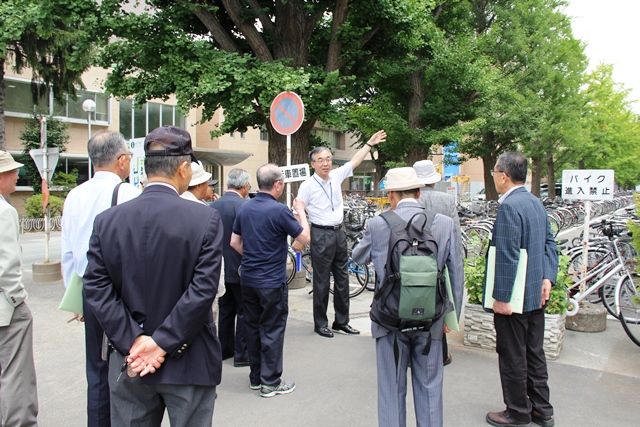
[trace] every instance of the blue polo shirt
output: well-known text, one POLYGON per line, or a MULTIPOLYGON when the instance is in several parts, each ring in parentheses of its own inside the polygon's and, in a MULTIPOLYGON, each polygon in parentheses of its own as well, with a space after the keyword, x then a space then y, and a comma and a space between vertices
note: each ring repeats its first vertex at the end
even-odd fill
POLYGON ((258 288, 279 288, 286 280, 287 236, 297 237, 303 229, 285 204, 278 203, 272 195, 260 191, 254 198, 243 204, 238 212, 233 228, 233 233, 241 236, 243 244, 243 253, 241 265, 240 285, 258 288))

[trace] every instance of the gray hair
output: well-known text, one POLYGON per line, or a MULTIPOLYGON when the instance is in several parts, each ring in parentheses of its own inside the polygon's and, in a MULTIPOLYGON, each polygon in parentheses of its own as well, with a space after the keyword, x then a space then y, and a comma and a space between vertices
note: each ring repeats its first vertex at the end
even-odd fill
POLYGON ((498 169, 504 173, 515 183, 523 183, 526 181, 528 162, 526 157, 520 153, 514 152, 505 152, 500 155, 496 165, 498 169))
POLYGON ((246 184, 250 182, 250 176, 248 172, 242 169, 238 168, 234 168, 228 173, 227 180, 227 188, 232 189, 242 189, 246 184))
MULTIPOLYGON (((185 162, 191 163, 191 155, 185 155, 183 156, 146 156, 145 161, 145 168, 147 176, 150 177, 161 176, 167 178, 172 178, 175 174, 182 163, 185 162)), ((149 144, 148 150, 154 150, 163 149, 164 147, 160 144, 156 142, 153 142, 149 144)))
POLYGON ((311 162, 314 162, 317 154, 323 151, 327 151, 330 155, 332 154, 330 150, 326 147, 324 146, 320 146, 315 148, 310 152, 309 157, 311 162))
POLYGON ((87 146, 89 157, 94 166, 94 167, 103 168, 112 165, 119 157, 127 152, 127 146, 123 135, 119 132, 108 130, 100 130, 93 135, 88 142, 87 146))
POLYGON ((284 179, 282 172, 278 166, 274 164, 266 164, 257 169, 256 176, 259 189, 263 191, 268 191, 272 190, 274 184, 278 181, 283 181, 284 179))

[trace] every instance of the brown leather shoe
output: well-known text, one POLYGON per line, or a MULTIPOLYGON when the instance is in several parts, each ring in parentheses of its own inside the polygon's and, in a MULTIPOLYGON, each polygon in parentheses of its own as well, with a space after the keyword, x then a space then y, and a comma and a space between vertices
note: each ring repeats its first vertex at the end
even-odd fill
POLYGON ((553 415, 549 416, 544 416, 538 412, 534 410, 533 412, 532 410, 532 421, 536 424, 542 427, 553 427, 555 423, 553 415))
POLYGON ((487 413, 486 420, 490 425, 502 427, 512 427, 529 426, 532 424, 529 422, 518 422, 513 419, 507 410, 500 412, 491 412, 487 413))

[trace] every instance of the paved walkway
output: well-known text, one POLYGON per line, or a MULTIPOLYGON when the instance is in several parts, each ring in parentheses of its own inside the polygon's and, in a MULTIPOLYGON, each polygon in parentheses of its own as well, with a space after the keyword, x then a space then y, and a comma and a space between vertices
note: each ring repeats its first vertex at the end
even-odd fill
MULTIPOLYGON (((377 425, 375 362, 374 343, 370 336, 352 336, 338 335, 332 339, 322 338, 313 333, 312 314, 312 298, 307 289, 290 290, 290 312, 285 345, 284 378, 296 380, 297 388, 292 394, 265 399, 248 387, 248 368, 234 368, 231 361, 224 361, 223 383, 219 386, 213 425, 238 427, 251 426, 278 427, 284 425, 315 427, 369 427, 377 425)), ((618 321, 609 320, 606 331, 594 335, 567 331, 560 359, 549 363, 551 393, 558 426, 637 426, 640 403, 640 349, 628 339, 618 321)), ((62 283, 32 284, 30 263, 25 265, 25 283, 30 294, 28 301, 35 318, 35 348, 40 404, 40 427, 59 426, 78 427, 86 425, 85 414, 84 345, 82 324, 66 322, 72 315, 56 310, 64 290, 62 283)), ((452 333, 449 340, 454 362, 445 369, 445 426, 485 426, 485 412, 503 409, 496 354, 491 352, 463 347, 461 333, 452 333)), ((372 294, 367 291, 351 301, 352 325, 367 333, 369 324, 367 313, 372 294)), ((408 425, 415 425, 410 390, 408 400, 408 425)), ((26 244, 35 237, 25 236, 26 244)))

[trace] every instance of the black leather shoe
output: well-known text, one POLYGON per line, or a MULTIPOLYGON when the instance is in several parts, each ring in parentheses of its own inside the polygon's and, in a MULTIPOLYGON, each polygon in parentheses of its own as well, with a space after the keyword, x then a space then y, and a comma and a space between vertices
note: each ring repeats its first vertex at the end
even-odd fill
POLYGON ((446 366, 452 363, 452 355, 449 353, 447 358, 444 360, 443 365, 446 366))
POLYGON ((532 424, 529 422, 519 422, 513 419, 511 415, 506 410, 501 412, 491 412, 487 413, 486 418, 487 423, 494 426, 505 427, 514 427, 529 426, 532 424))
POLYGON ((234 360, 234 367, 245 367, 250 365, 250 364, 249 360, 234 360))
POLYGON ((544 416, 538 412, 533 410, 532 415, 532 421, 536 424, 543 427, 553 427, 555 423, 554 418, 551 414, 551 416, 544 416))
POLYGON ((352 334, 356 335, 361 333, 360 332, 349 325, 348 324, 340 325, 333 323, 332 328, 335 331, 341 331, 347 334, 352 334))
POLYGON ((319 335, 323 337, 330 338, 331 338, 334 336, 333 332, 330 331, 328 327, 322 327, 320 328, 314 328, 314 331, 319 335))

